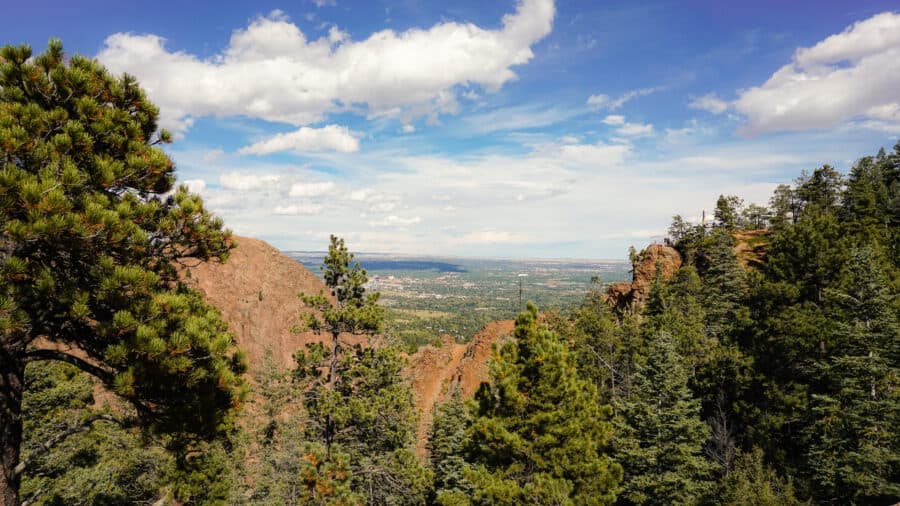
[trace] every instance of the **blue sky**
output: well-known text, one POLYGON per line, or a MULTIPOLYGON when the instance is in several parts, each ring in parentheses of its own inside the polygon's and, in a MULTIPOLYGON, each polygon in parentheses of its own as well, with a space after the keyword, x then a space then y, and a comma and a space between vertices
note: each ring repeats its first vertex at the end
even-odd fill
POLYGON ((893 145, 900 135, 900 13, 894 1, 673 2, 515 0, 439 2, 415 0, 296 0, 289 2, 45 2, 16 2, 5 6, 0 28, 5 43, 28 43, 40 51, 50 36, 62 38, 67 51, 94 56, 115 72, 135 74, 161 109, 161 124, 175 133, 178 140, 167 148, 178 167, 178 178, 200 194, 236 233, 262 238, 283 249, 323 250, 330 232, 345 236, 353 250, 474 256, 622 258, 629 245, 641 246, 663 235, 672 214, 695 218, 712 207, 719 193, 740 195, 748 202, 765 203, 774 186, 826 162, 846 171, 855 159, 893 145))

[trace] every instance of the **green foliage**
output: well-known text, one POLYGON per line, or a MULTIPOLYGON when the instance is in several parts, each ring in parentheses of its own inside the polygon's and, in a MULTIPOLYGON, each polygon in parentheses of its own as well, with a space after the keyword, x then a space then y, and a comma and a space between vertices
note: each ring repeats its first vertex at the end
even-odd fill
POLYGON ((741 208, 743 204, 743 200, 736 196, 732 195, 726 196, 720 195, 717 201, 714 214, 716 225, 731 230, 736 228, 739 224, 741 208))
MULTIPOLYGON (((343 240, 333 236, 323 268, 326 285, 330 289, 334 304, 322 294, 314 296, 300 295, 305 303, 318 310, 308 320, 313 329, 330 334, 331 342, 311 344, 296 353, 297 366, 295 377, 304 384, 304 403, 307 414, 305 432, 306 439, 321 449, 322 455, 314 459, 324 462, 311 476, 317 476, 329 469, 348 467, 347 477, 353 493, 365 498, 367 504, 424 504, 432 480, 430 473, 417 462, 413 450, 416 416, 410 389, 402 380, 401 373, 404 362, 398 351, 391 347, 371 347, 358 344, 349 347, 340 341, 344 332, 372 335, 381 328, 383 309, 377 304, 379 293, 367 294, 364 285, 367 280, 366 274, 348 251, 343 240), (346 461, 336 462, 337 454, 346 455, 346 461)), ((342 490, 329 484, 325 489, 342 490)))
POLYGON ((784 480, 771 468, 765 465, 762 451, 756 448, 750 452, 739 455, 733 470, 724 481, 721 497, 721 504, 732 506, 799 506, 805 503, 795 498, 792 482, 788 480, 784 480))
POLYGON ((455 504, 471 494, 471 486, 464 477, 470 468, 465 459, 463 451, 467 443, 467 431, 472 422, 466 406, 461 397, 458 387, 454 386, 449 400, 435 408, 434 416, 428 439, 429 464, 434 475, 433 489, 436 491, 435 504, 455 504))
POLYGON ((539 324, 536 307, 529 303, 528 308, 516 320, 515 340, 504 344, 491 362, 491 383, 483 383, 476 395, 477 405, 467 441, 467 460, 473 467, 467 477, 473 488, 472 503, 479 504, 612 504, 621 475, 621 468, 603 453, 612 431, 609 421, 610 408, 599 404, 595 387, 579 377, 573 358, 566 345, 558 336, 539 324))
POLYGON ((650 343, 646 364, 636 371, 633 387, 628 397, 621 400, 617 410, 619 421, 615 441, 616 457, 623 465, 625 472, 623 499, 632 504, 686 504, 695 503, 711 491, 711 464, 703 455, 703 446, 709 435, 709 429, 700 419, 700 405, 688 387, 688 376, 672 336, 660 331, 650 343))
POLYGON ((843 503, 885 502, 900 495, 900 432, 895 428, 900 427, 900 329, 896 308, 892 306, 882 260, 872 247, 852 251, 840 287, 827 295, 835 315, 835 345, 841 349, 819 364, 818 372, 826 381, 819 393, 813 394, 810 406, 814 419, 806 429, 810 443, 806 459, 812 464, 810 471, 821 496, 843 503))
POLYGON ((184 186, 173 191, 174 165, 158 144, 169 142, 170 134, 156 131, 158 111, 131 76, 113 77, 95 61, 78 55, 66 58, 59 41, 52 40, 44 53, 32 57, 28 46, 0 48, 0 288, 1 376, 11 381, 0 383, 3 455, 0 492, 8 500, 18 484, 9 471, 16 464, 21 439, 20 413, 22 376, 27 361, 66 361, 93 375, 134 406, 145 428, 185 439, 172 445, 188 448, 195 437, 211 438, 229 430, 244 393, 242 360, 230 352, 234 341, 214 309, 178 281, 175 265, 183 258, 224 260, 231 246, 230 234, 184 186), (81 350, 82 356, 36 347, 40 337, 81 350))
MULTIPOLYGON (((133 501, 152 501, 168 495, 172 484, 170 475, 174 470, 174 457, 160 445, 147 440, 138 432, 121 428, 118 424, 100 420, 91 425, 88 430, 74 434, 31 463, 20 490, 24 498, 33 498, 33 504, 118 504, 133 501)), ((25 440, 23 444, 23 458, 28 459, 33 451, 68 428, 78 427, 98 411, 94 410, 93 383, 89 377, 71 365, 49 362, 41 362, 28 365, 29 388, 23 398, 23 411, 29 415, 25 421, 25 440)))

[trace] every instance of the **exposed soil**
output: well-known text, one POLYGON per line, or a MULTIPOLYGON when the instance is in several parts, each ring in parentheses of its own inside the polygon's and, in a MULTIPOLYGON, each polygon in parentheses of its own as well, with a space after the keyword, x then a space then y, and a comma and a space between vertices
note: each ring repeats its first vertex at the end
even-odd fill
POLYGON ((741 266, 746 269, 758 269, 764 266, 769 237, 768 238, 769 231, 765 229, 749 230, 737 231, 732 234, 735 242, 734 251, 741 266))

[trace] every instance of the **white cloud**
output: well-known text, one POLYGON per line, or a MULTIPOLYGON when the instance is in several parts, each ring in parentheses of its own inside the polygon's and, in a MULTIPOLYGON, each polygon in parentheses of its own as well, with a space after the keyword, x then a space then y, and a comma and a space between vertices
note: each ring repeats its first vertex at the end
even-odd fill
POLYGON ((376 191, 370 188, 365 188, 357 190, 351 191, 348 197, 350 201, 366 201, 376 194, 376 191))
POLYGON ((326 6, 335 6, 336 4, 336 0, 312 0, 315 5, 320 8, 326 6))
POLYGON ((478 231, 471 232, 461 237, 460 242, 467 244, 497 244, 520 243, 524 242, 528 239, 524 235, 511 232, 486 229, 478 231))
POLYGON ((652 124, 626 123, 616 130, 618 134, 628 137, 643 137, 652 136, 654 132, 654 128, 652 124))
POLYGON ((689 102, 688 107, 695 109, 707 111, 714 114, 720 114, 726 111, 728 107, 728 103, 720 98, 714 93, 710 93, 699 97, 695 97, 689 102))
POLYGON ((521 130, 553 125, 583 114, 583 110, 564 108, 543 104, 528 104, 497 108, 481 113, 469 115, 464 119, 468 132, 485 133, 506 130, 521 130))
POLYGON ((873 121, 890 125, 900 125, 900 13, 886 12, 853 24, 840 33, 829 37, 812 47, 798 49, 790 62, 779 69, 762 85, 741 92, 734 104, 737 111, 745 115, 748 121, 740 130, 748 134, 785 130, 802 130, 828 128, 856 119, 873 121))
POLYGON ((369 211, 379 213, 384 213, 392 211, 396 209, 398 204, 396 202, 386 201, 384 202, 380 202, 374 203, 370 206, 369 211))
POLYGON ((411 133, 415 132, 416 129, 414 125, 410 124, 404 124, 402 127, 402 132, 405 133, 411 133))
POLYGON ((212 162, 218 159, 225 154, 222 149, 211 149, 213 150, 206 151, 203 155, 202 160, 205 162, 212 162))
POLYGON ((302 183, 296 183, 291 186, 289 192, 289 197, 317 197, 325 195, 333 191, 335 187, 335 183, 330 181, 324 182, 302 183))
POLYGON ((604 124, 618 126, 625 124, 625 117, 620 115, 607 115, 602 121, 604 124))
POLYGON ((612 111, 617 110, 630 100, 657 92, 661 88, 655 87, 651 87, 628 91, 619 97, 614 99, 605 94, 596 94, 589 97, 586 102, 589 107, 594 110, 605 109, 612 111))
POLYGON ((230 172, 219 176, 219 183, 223 188, 231 190, 254 190, 264 188, 271 188, 277 185, 281 180, 281 176, 270 174, 263 175, 234 172, 230 172))
POLYGON ((520 0, 514 13, 504 15, 499 29, 485 29, 469 23, 443 22, 426 29, 410 29, 401 33, 386 29, 359 41, 349 40, 343 32, 331 30, 327 36, 311 40, 279 11, 253 20, 247 28, 234 31, 228 45, 220 54, 204 59, 190 53, 166 49, 164 38, 152 34, 142 35, 119 33, 109 36, 96 57, 114 73, 127 72, 136 76, 162 112, 163 126, 186 131, 189 118, 204 116, 244 116, 302 126, 322 119, 330 112, 352 110, 373 116, 382 115, 430 116, 455 110, 459 85, 477 85, 486 92, 495 91, 517 76, 511 68, 527 63, 534 57, 531 46, 551 32, 555 11, 554 0, 520 0))
POLYGON ((206 187, 206 182, 201 179, 192 179, 190 180, 181 181, 180 184, 187 186, 188 190, 192 193, 198 194, 203 192, 206 187))
POLYGON ((297 153, 322 151, 355 152, 359 150, 359 141, 347 127, 335 125, 327 125, 321 128, 303 127, 293 132, 278 134, 272 137, 243 148, 239 150, 239 154, 246 154, 263 155, 283 151, 292 151, 297 153))
POLYGON ((277 206, 272 210, 272 214, 293 216, 300 215, 315 215, 320 214, 323 206, 318 204, 308 203, 301 203, 299 204, 292 204, 284 206, 277 206))
POLYGON ((400 217, 395 215, 389 215, 379 220, 369 222, 370 225, 378 227, 401 226, 405 226, 419 223, 423 220, 418 216, 407 218, 400 217))
POLYGON ((594 108, 599 108, 604 106, 609 103, 610 99, 609 95, 603 94, 590 95, 586 102, 589 107, 594 108))

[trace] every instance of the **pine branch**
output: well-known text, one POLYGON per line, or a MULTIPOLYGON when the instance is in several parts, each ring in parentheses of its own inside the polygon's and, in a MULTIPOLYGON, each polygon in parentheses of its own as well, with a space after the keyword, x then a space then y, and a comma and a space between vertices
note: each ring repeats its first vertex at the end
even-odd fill
POLYGON ((28 466, 72 435, 89 430, 95 422, 101 421, 105 421, 117 424, 121 426, 126 426, 125 422, 107 414, 97 414, 89 417, 80 425, 69 427, 40 445, 30 453, 28 457, 20 462, 13 470, 14 476, 19 476, 26 470, 28 466))
POLYGON ((109 384, 113 382, 114 372, 108 369, 103 368, 84 359, 57 350, 45 349, 37 349, 28 352, 25 356, 25 361, 28 362, 54 360, 69 363, 109 384))

